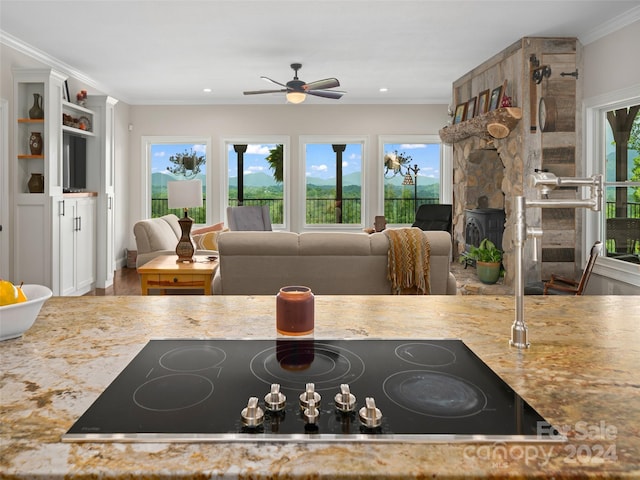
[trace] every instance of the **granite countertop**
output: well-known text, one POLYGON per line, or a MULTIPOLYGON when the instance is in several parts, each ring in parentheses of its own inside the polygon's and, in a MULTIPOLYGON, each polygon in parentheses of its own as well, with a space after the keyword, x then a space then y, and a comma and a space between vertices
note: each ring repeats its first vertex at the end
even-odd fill
POLYGON ((316 296, 316 338, 459 338, 550 422, 566 431, 568 443, 447 443, 433 444, 363 443, 341 444, 319 443, 62 443, 60 438, 151 338, 275 338, 275 297, 186 296, 124 297, 54 297, 47 301, 33 327, 22 338, 0 342, 1 375, 0 388, 0 477, 5 478, 132 478, 191 477, 240 478, 299 478, 550 477, 640 477, 640 296, 528 297, 524 303, 532 347, 524 352, 507 346, 514 317, 514 301, 511 296, 478 296, 316 296))

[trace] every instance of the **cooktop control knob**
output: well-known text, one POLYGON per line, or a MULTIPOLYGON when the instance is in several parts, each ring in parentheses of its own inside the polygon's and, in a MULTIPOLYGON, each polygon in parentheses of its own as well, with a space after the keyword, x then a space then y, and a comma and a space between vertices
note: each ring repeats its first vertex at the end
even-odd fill
POLYGON ((354 410, 356 405, 356 397, 350 393, 350 388, 348 384, 340 384, 340 393, 336 394, 334 399, 337 410, 341 412, 350 412, 354 410))
POLYGON ((315 425, 318 419, 320 413, 318 409, 316 408, 316 404, 314 399, 310 399, 308 402, 308 406, 303 410, 303 416, 307 424, 315 425))
POLYGON ((285 408, 286 397, 280 390, 280 385, 273 383, 271 387, 270 393, 267 394, 264 399, 265 403, 267 409, 274 412, 281 411, 285 408))
POLYGON ((264 413, 262 409, 258 405, 258 397, 250 397, 248 401, 247 407, 241 411, 241 415, 243 424, 248 427, 256 427, 260 426, 263 422, 264 418, 264 413))
POLYGON ((373 397, 366 397, 365 402, 365 406, 359 410, 359 417, 361 422, 368 428, 375 428, 381 425, 382 418, 382 414, 380 409, 376 408, 375 401, 373 397))
POLYGON ((299 395, 300 405, 303 410, 309 406, 309 401, 313 400, 316 407, 320 406, 321 397, 319 393, 315 392, 315 385, 312 383, 307 383, 305 388, 305 392, 299 395))

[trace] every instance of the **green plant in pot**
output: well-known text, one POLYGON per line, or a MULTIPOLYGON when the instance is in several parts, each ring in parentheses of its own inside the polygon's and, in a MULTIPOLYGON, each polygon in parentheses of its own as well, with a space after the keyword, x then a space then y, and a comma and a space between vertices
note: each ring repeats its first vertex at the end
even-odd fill
POLYGON ((463 263, 473 259, 476 263, 476 270, 479 280, 483 283, 488 284, 492 284, 496 283, 500 276, 501 271, 502 251, 497 248, 493 242, 486 238, 480 242, 479 247, 471 246, 469 251, 462 254, 459 260, 463 263))

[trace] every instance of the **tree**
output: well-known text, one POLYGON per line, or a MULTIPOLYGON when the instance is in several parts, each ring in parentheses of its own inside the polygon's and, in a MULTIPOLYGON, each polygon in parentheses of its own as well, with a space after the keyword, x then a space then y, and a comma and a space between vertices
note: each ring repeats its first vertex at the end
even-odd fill
POLYGON ((275 148, 271 149, 269 155, 265 158, 269 165, 269 166, 273 173, 273 176, 276 182, 281 183, 283 182, 283 144, 278 144, 275 148))
MULTIPOLYGON (((640 153, 640 113, 638 113, 635 118, 632 127, 628 144, 628 148, 640 153)), ((634 165, 631 172, 631 176, 630 180, 635 181, 640 181, 640 154, 633 159, 634 165)), ((634 199, 636 202, 640 202, 640 187, 634 187, 633 190, 634 199)))

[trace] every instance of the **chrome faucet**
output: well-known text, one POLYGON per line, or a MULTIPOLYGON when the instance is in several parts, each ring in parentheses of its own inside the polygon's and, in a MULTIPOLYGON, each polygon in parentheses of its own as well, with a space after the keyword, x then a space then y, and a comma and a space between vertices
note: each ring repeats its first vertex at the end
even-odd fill
MULTIPOLYGON (((596 175, 587 178, 557 177, 553 174, 548 172, 537 171, 529 177, 529 183, 532 188, 537 188, 545 198, 551 190, 560 186, 577 187, 590 186, 590 198, 580 199, 553 199, 543 198, 535 200, 526 200, 524 196, 516 196, 514 210, 515 222, 514 239, 516 271, 515 276, 515 320, 511 329, 511 338, 509 344, 520 349, 529 348, 528 331, 524 318, 524 281, 523 262, 524 248, 527 237, 532 237, 535 242, 543 233, 541 227, 527 227, 526 220, 526 208, 589 208, 594 211, 600 211, 603 199, 603 175, 596 175)), ((534 261, 537 261, 537 246, 534 242, 534 261)))

